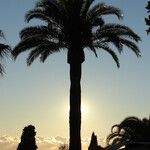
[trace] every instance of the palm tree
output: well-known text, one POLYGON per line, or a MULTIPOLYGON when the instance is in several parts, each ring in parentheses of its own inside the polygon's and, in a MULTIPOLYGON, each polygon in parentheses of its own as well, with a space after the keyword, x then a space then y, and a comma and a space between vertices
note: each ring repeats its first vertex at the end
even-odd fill
POLYGON ((150 117, 149 119, 145 118, 144 119, 140 119, 137 117, 127 117, 119 124, 113 126, 111 130, 111 134, 107 137, 107 144, 110 145, 115 145, 119 143, 123 143, 125 144, 127 149, 131 147, 135 147, 137 144, 138 146, 146 144, 150 145, 150 117))
MULTIPOLYGON (((5 71, 3 64, 3 60, 4 58, 9 56, 11 50, 10 46, 9 46, 5 44, 0 43, 0 76, 4 76, 2 75, 6 72, 5 71)), ((1 29, 0 32, 0 38, 1 38, 5 39, 4 35, 1 29)))
POLYGON ((27 58, 27 65, 31 65, 34 60, 39 57, 41 62, 44 62, 47 58, 50 55, 61 50, 66 49, 68 53, 67 54, 67 61, 70 66, 70 115, 69 119, 70 127, 70 141, 69 150, 81 150, 81 139, 80 135, 81 123, 81 84, 80 86, 82 64, 85 59, 84 53, 85 47, 89 49, 97 56, 96 49, 105 51, 109 53, 119 68, 119 62, 118 58, 116 54, 111 47, 111 43, 114 45, 121 54, 124 45, 128 47, 139 57, 140 53, 138 46, 134 43, 139 41, 140 37, 136 34, 128 27, 123 25, 111 23, 105 23, 102 17, 106 15, 116 15, 119 19, 123 18, 122 12, 117 8, 112 6, 108 6, 103 3, 99 3, 94 5, 94 0, 42 0, 36 3, 35 8, 31 10, 26 14, 25 19, 28 22, 33 19, 38 19, 43 21, 46 23, 41 25, 28 27, 22 30, 20 34, 21 41, 17 44, 12 53, 15 59, 20 53, 29 50, 30 52, 27 58))
MULTIPOLYGON (((149 27, 146 31, 147 31, 147 35, 150 31, 150 15, 148 15, 148 18, 145 18, 146 25, 149 27)), ((147 13, 150 13, 150 1, 148 1, 146 8, 147 9, 147 13)))

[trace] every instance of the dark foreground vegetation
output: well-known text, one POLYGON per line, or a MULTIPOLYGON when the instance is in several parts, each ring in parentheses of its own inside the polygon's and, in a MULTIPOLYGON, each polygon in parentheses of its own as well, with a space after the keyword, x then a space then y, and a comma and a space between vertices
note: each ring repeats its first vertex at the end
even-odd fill
MULTIPOLYGON (((88 150, 149 150, 150 148, 150 118, 148 119, 146 118, 140 119, 137 117, 132 116, 126 118, 119 124, 113 125, 111 129, 111 133, 108 136, 106 140, 106 145, 107 146, 103 147, 100 145, 98 143, 97 137, 94 132, 92 133, 91 140, 89 145, 88 150)), ((18 146, 17 150, 35 150, 37 149, 35 135, 36 135, 35 128, 34 126, 30 125, 23 129, 23 132, 21 137, 21 141, 18 146)), ((69 148, 68 144, 63 144, 58 147, 59 150, 69 150, 69 148)))
POLYGON ((34 126, 30 125, 26 127, 23 129, 22 137, 21 135, 21 141, 18 146, 17 149, 18 150, 36 150, 37 149, 35 135, 36 135, 35 128, 34 126))

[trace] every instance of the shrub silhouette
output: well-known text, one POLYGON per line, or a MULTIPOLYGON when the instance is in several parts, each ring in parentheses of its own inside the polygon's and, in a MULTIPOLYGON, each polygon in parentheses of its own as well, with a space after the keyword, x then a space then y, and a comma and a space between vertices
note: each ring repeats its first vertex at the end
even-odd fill
POLYGON ((21 141, 18 146, 17 150, 36 150, 37 148, 35 138, 36 132, 35 131, 35 127, 31 125, 28 126, 23 129, 22 137, 21 135, 21 141))

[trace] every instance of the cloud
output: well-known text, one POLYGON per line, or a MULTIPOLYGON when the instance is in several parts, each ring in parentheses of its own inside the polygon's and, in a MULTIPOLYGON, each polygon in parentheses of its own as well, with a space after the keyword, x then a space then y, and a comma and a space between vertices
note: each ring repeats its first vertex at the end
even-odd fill
MULTIPOLYGON (((43 137, 36 137, 36 143, 38 147, 38 150, 58 150, 59 145, 66 143, 68 143, 68 139, 63 137, 58 136, 56 137, 45 138, 43 137)), ((0 136, 0 150, 16 150, 19 142, 20 142, 20 138, 16 137, 6 136, 0 136)), ((87 149, 87 148, 89 144, 90 140, 88 137, 87 139, 83 139, 82 142, 83 149, 87 149)), ((103 141, 103 139, 100 139, 99 143, 101 144, 103 141)))
POLYGON ((16 150, 17 145, 19 140, 19 138, 12 137, 8 136, 1 136, 0 139, 0 149, 3 150, 16 150))
MULTIPOLYGON (((68 140, 65 138, 58 136, 56 137, 46 138, 40 137, 36 137, 36 143, 38 147, 38 150, 58 150, 59 145, 62 144, 67 143, 68 140)), ((20 139, 15 137, 5 136, 0 136, 0 150, 16 150, 17 147, 19 142, 20 142, 20 139)))
POLYGON ((38 150, 46 150, 44 149, 49 150, 58 150, 59 145, 62 144, 67 143, 67 139, 59 136, 55 137, 54 139, 54 137, 48 138, 37 137, 36 140, 36 141, 38 148, 38 150))

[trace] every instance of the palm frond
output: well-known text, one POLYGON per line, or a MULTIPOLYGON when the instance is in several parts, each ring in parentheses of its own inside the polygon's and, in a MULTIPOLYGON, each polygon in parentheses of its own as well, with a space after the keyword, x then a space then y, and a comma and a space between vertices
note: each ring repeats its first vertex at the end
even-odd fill
POLYGON ((46 40, 48 39, 50 41, 58 41, 60 43, 65 43, 65 37, 60 29, 54 26, 54 27, 50 25, 51 26, 47 25, 49 26, 44 26, 40 25, 42 26, 34 26, 25 28, 20 32, 20 36, 21 40, 25 40, 30 38, 34 39, 35 38, 39 38, 43 39, 42 38, 46 40))
POLYGON ((105 42, 113 44, 117 49, 120 54, 123 50, 123 46, 121 42, 120 43, 120 38, 114 34, 111 35, 110 35, 104 40, 103 41, 103 42, 107 43, 105 42))
POLYGON ((29 55, 28 56, 26 61, 28 66, 30 66, 33 62, 42 52, 43 51, 45 50, 43 49, 39 49, 40 46, 39 46, 37 47, 36 47, 30 51, 29 55))
POLYGON ((95 26, 98 27, 96 26, 102 27, 105 23, 104 19, 102 18, 98 18, 93 21, 93 26, 95 26))
POLYGON ((0 74, 2 77, 5 72, 4 66, 0 63, 0 74))
MULTIPOLYGON (((146 31, 148 35, 150 31, 150 15, 148 15, 148 18, 145 18, 145 22, 148 27, 148 29, 146 31)), ((145 8, 147 9, 147 13, 150 13, 150 1, 148 1, 147 6, 145 8)))
POLYGON ((45 1, 41 1, 37 2, 36 7, 36 8, 40 8, 46 11, 47 12, 51 12, 52 14, 52 12, 56 14, 54 15, 61 17, 62 19, 67 16, 66 15, 65 5, 64 1, 50 0, 43 0, 45 1))
POLYGON ((148 18, 145 18, 145 21, 146 25, 149 27, 146 31, 148 35, 150 31, 150 26, 149 28, 150 24, 150 14, 148 18))
POLYGON ((121 140, 123 138, 121 138, 123 135, 117 132, 114 132, 110 134, 107 136, 106 142, 108 146, 109 145, 112 144, 110 145, 116 144, 117 141, 118 143, 119 138, 121 140), (116 141, 116 139, 117 139, 117 140, 116 141), (111 143, 110 144, 110 142, 111 142, 111 143))
POLYGON ((131 117, 126 117, 119 125, 120 128, 128 127, 129 126, 133 126, 142 121, 137 117, 133 116, 129 116, 131 117))
POLYGON ((42 36, 41 37, 43 36, 44 39, 44 37, 46 38, 55 37, 55 38, 59 37, 60 34, 61 36, 61 31, 57 28, 50 27, 44 26, 40 25, 42 26, 35 26, 24 28, 20 33, 20 38, 23 40, 27 38, 37 36, 35 37, 40 36, 38 37, 42 36))
POLYGON ((121 45, 122 44, 126 46, 132 50, 136 55, 137 57, 141 57, 141 53, 138 46, 133 42, 126 39, 120 38, 121 45))
POLYGON ((92 50, 97 58, 99 56, 97 55, 95 47, 93 45, 89 45, 89 47, 91 50, 91 52, 92 50))
POLYGON ((120 9, 116 8, 117 7, 109 6, 105 5, 105 3, 101 3, 96 5, 95 5, 91 8, 87 14, 88 20, 92 21, 96 19, 97 18, 101 17, 105 15, 115 15, 120 19, 124 18, 123 17, 123 15, 120 9))
POLYGON ((35 26, 33 27, 28 27, 23 29, 20 33, 20 37, 22 40, 26 40, 25 39, 33 36, 42 35, 48 37, 49 33, 50 33, 47 27, 48 26, 35 26))
POLYGON ((132 41, 132 40, 136 42, 140 41, 141 40, 139 36, 135 33, 128 27, 123 25, 115 24, 106 24, 101 27, 99 27, 96 31, 95 36, 94 34, 95 38, 94 41, 98 41, 100 40, 102 42, 112 43, 117 49, 120 53, 121 53, 123 49, 123 45, 125 45, 131 49, 131 50, 135 52, 135 53, 139 58, 140 54, 140 51, 137 45, 133 42, 132 41))
POLYGON ((149 21, 150 17, 148 18, 145 18, 146 25, 150 26, 150 19, 149 21))
POLYGON ((95 0, 85 0, 82 5, 81 11, 81 15, 84 19, 86 16, 88 11, 92 4, 95 0))
POLYGON ((105 51, 109 53, 112 57, 114 61, 115 61, 118 68, 120 67, 119 59, 118 58, 115 52, 106 44, 102 43, 103 44, 98 43, 93 45, 95 48, 100 48, 100 49, 105 51))
POLYGON ((101 27, 98 29, 97 29, 96 33, 99 38, 105 37, 109 37, 109 35, 112 35, 110 34, 120 36, 125 36, 134 40, 137 42, 141 40, 141 38, 134 32, 128 27, 123 25, 117 24, 105 24, 105 25, 101 27))
POLYGON ((15 60, 19 54, 25 51, 40 45, 42 43, 48 42, 48 41, 42 38, 28 38, 24 40, 23 40, 17 45, 15 45, 17 46, 13 49, 12 54, 14 58, 15 60))
POLYGON ((29 22, 30 20, 34 19, 38 19, 49 22, 50 19, 51 21, 51 18, 45 13, 46 12, 41 9, 37 8, 36 8, 34 9, 33 9, 27 12, 25 16, 25 21, 29 22))
POLYGON ((35 8, 35 9, 28 11, 26 15, 25 16, 25 21, 29 22, 30 20, 35 19, 39 19, 45 21, 47 23, 55 24, 56 25, 60 27, 62 24, 62 17, 56 14, 55 11, 44 10, 39 8, 35 8))
POLYGON ((11 51, 11 47, 9 45, 3 44, 0 43, 0 74, 2 77, 5 72, 4 65, 3 67, 3 62, 4 58, 10 57, 11 55, 10 56, 11 51))
POLYGON ((50 48, 52 49, 48 49, 42 52, 40 58, 41 63, 42 62, 46 62, 45 61, 49 55, 54 53, 55 52, 59 52, 61 50, 58 48, 52 48, 54 49, 50 48))
POLYGON ((30 52, 28 57, 27 60, 27 64, 28 66, 32 64, 34 60, 38 57, 40 57, 40 59, 43 63, 49 55, 55 53, 55 52, 59 52, 60 48, 61 48, 64 46, 62 45, 50 42, 47 43, 44 43, 36 47, 30 52))
POLYGON ((4 34, 2 30, 0 30, 0 38, 6 39, 5 38, 4 34))
POLYGON ((118 124, 116 124, 112 126, 111 129, 111 133, 116 132, 118 132, 119 129, 118 124), (115 131, 113 130, 116 129, 115 131))
POLYGON ((0 42, 0 58, 6 57, 10 55, 9 54, 11 51, 11 49, 9 45, 1 44, 0 42))

